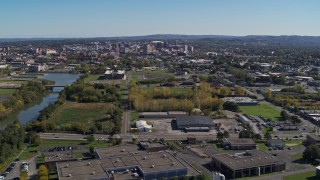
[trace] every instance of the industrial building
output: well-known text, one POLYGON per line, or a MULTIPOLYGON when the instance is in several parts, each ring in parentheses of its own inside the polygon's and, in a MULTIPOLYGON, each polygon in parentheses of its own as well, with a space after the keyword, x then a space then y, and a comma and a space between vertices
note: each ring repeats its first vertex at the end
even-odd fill
POLYGON ((125 80, 126 78, 125 71, 123 70, 107 70, 105 73, 105 78, 108 79, 120 79, 125 80))
POLYGON ((151 153, 144 151, 139 151, 136 145, 128 145, 124 146, 117 146, 110 148, 102 148, 96 149, 96 153, 99 158, 91 160, 81 161, 60 162, 56 164, 59 180, 76 180, 80 179, 85 180, 93 179, 98 180, 107 180, 140 179, 148 180, 177 177, 186 176, 188 172, 188 168, 183 162, 167 151, 151 153))
POLYGON ((251 138, 224 138, 222 144, 222 145, 225 149, 240 150, 252 150, 257 149, 257 145, 256 144, 251 138))
POLYGON ((255 150, 247 151, 242 153, 230 154, 216 154, 212 156, 212 165, 215 170, 219 170, 221 173, 225 175, 227 179, 231 179, 247 177, 252 176, 257 176, 268 173, 284 171, 286 167, 286 163, 280 160, 274 156, 267 153, 263 151, 255 150))
POLYGON ((246 106, 253 106, 258 105, 258 101, 256 101, 248 97, 226 97, 222 99, 225 101, 223 102, 233 102, 239 105, 246 106))
POLYGON ((188 132, 195 131, 210 131, 211 128, 214 127, 215 124, 214 124, 212 119, 206 116, 198 116, 190 115, 192 116, 186 115, 176 115, 176 120, 177 128, 180 130, 184 130, 188 132))
POLYGON ((138 132, 151 132, 152 128, 152 125, 149 125, 145 122, 147 121, 141 120, 137 121, 136 122, 136 127, 138 132))

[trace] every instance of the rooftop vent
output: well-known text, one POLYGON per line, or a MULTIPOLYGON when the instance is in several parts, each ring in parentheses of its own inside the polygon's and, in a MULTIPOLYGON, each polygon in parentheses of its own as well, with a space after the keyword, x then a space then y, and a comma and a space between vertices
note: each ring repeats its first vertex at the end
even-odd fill
POLYGON ((156 165, 152 165, 151 168, 154 168, 155 166, 156 165))
POLYGON ((67 169, 69 167, 67 163, 66 166, 67 169))
POLYGON ((267 157, 264 158, 267 159, 267 157))
POLYGON ((88 162, 88 166, 89 165, 92 163, 88 162))
POLYGON ((125 152, 125 149, 122 149, 122 152, 125 152))
POLYGON ((91 175, 94 175, 95 173, 96 172, 92 171, 91 175))
POLYGON ((175 164, 173 161, 171 165, 174 166, 175 164))
POLYGON ((70 175, 69 173, 68 177, 72 177, 71 173, 70 175))
POLYGON ((145 156, 144 159, 145 160, 148 158, 145 156))

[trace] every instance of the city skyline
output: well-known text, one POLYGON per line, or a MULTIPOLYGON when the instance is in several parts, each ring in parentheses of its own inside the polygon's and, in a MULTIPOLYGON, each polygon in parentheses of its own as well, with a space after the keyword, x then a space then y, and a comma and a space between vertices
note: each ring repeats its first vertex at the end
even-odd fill
POLYGON ((182 0, 171 1, 167 0, 159 1, 149 1, 145 0, 133 1, 126 0, 116 1, 103 1, 99 0, 91 1, 78 0, 62 1, 63 0, 50 1, 30 0, 32 1, 13 0, 1 2, 0 11, 0 23, 2 26, 0 29, 0 38, 61 38, 84 37, 101 37, 130 36, 160 34, 216 35, 230 35, 234 36, 257 35, 295 35, 320 36, 320 32, 317 31, 320 27, 317 23, 317 17, 320 17, 320 12, 316 9, 320 6, 320 2, 313 0, 304 1, 292 0, 286 0, 278 1, 274 0, 262 1, 247 0, 235 1, 231 0, 221 1, 212 1, 206 0, 202 1, 182 0))

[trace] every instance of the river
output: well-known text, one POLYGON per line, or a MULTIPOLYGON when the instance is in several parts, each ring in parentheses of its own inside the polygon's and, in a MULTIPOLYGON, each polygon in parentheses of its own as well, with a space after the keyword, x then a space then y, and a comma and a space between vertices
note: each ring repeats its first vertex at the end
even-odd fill
MULTIPOLYGON (((47 96, 43 97, 43 98, 40 104, 36 104, 28 108, 23 110, 18 113, 18 118, 20 122, 22 125, 26 125, 28 122, 33 121, 37 119, 39 115, 39 111, 40 111, 51 103, 54 103, 57 99, 59 95, 59 92, 64 88, 54 88, 52 92, 50 92, 47 96)), ((69 85, 76 81, 79 78, 80 74, 57 73, 56 73, 47 73, 42 76, 39 78, 43 79, 55 81, 55 85, 69 85)))

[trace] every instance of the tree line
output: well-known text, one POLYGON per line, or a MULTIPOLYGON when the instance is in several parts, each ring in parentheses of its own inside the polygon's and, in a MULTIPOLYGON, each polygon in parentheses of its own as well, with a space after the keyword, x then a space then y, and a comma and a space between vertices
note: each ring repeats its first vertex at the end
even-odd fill
POLYGON ((0 104, 0 120, 2 120, 9 116, 9 115, 22 109, 25 105, 33 103, 38 100, 45 92, 45 85, 52 84, 52 81, 42 80, 40 81, 29 81, 25 84, 22 84, 19 90, 18 90, 1 103, 0 104))

